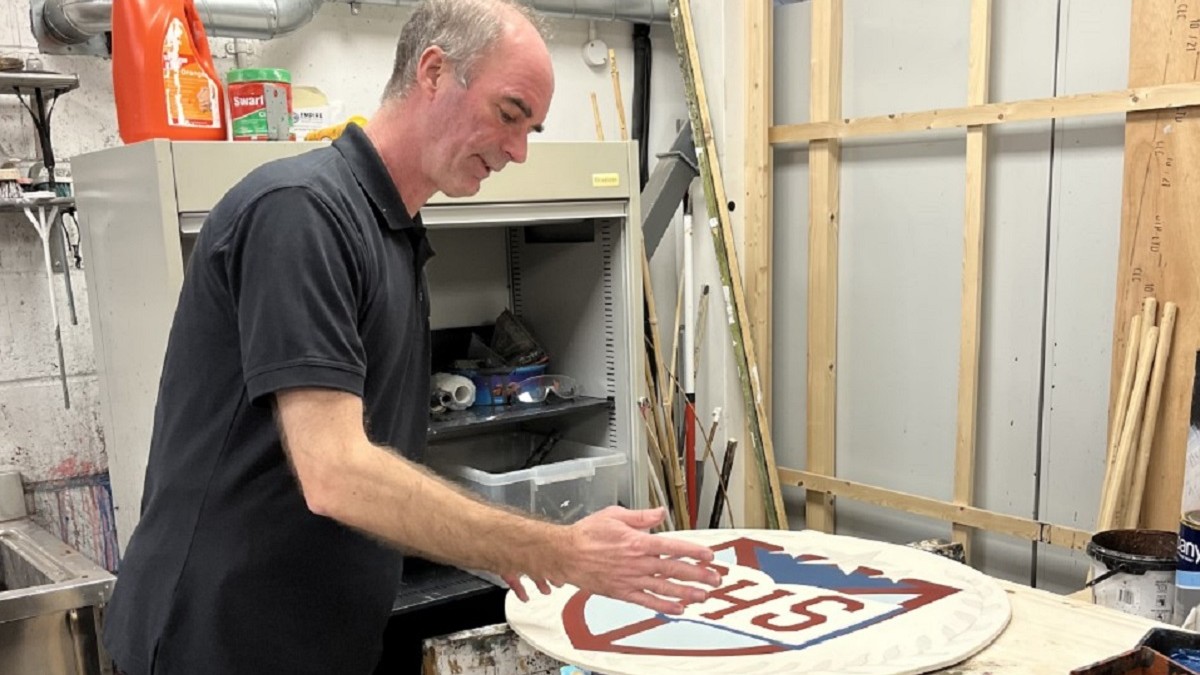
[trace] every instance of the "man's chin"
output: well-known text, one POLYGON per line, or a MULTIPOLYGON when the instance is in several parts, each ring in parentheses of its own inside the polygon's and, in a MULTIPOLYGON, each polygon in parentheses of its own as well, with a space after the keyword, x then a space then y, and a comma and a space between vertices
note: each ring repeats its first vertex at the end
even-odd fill
POLYGON ((484 184, 484 178, 475 178, 474 175, 467 174, 459 180, 454 181, 454 183, 442 187, 442 193, 447 197, 474 197, 479 191, 481 185, 484 184))
POLYGON ((473 196, 478 193, 481 187, 482 180, 476 180, 474 181, 456 185, 445 188, 441 191, 444 195, 451 198, 468 197, 473 196))

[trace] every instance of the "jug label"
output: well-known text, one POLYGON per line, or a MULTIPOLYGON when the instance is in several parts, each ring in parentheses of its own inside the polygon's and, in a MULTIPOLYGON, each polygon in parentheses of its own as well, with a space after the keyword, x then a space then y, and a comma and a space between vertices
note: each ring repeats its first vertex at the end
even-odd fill
POLYGON ((220 126, 219 93, 217 85, 205 72, 199 63, 191 36, 180 19, 173 19, 168 25, 163 44, 163 72, 166 100, 168 125, 187 127, 215 128, 220 126))

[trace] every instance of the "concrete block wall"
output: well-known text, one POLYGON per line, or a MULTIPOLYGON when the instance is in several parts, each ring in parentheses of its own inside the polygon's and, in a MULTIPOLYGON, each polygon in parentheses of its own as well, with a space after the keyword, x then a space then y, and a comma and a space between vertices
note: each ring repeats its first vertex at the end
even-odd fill
MULTIPOLYGON (((55 274, 53 280, 63 344, 70 408, 64 406, 40 237, 23 213, 0 213, 0 464, 18 467, 24 479, 28 505, 36 521, 93 560, 113 571, 117 563, 104 441, 99 418, 98 388, 83 269, 73 269, 71 279, 77 323, 72 323, 63 274, 55 274)), ((77 73, 82 87, 64 96, 53 111, 52 126, 55 154, 63 158, 116 143, 115 113, 112 109, 109 63, 98 58, 39 56, 28 24, 29 3, 22 0, 0 0, 0 55, 40 58, 47 69, 77 73)), ((0 95, 0 159, 29 159, 37 157, 36 133, 29 116, 14 95, 0 95)))

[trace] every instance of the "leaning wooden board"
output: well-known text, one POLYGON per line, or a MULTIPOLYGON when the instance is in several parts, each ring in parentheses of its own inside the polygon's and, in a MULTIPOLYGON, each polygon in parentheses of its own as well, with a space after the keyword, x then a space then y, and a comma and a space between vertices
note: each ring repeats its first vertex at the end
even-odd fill
MULTIPOLYGON (((1093 605, 1088 602, 999 580, 1011 603, 1012 618, 1007 628, 994 643, 968 661, 939 671, 947 674, 980 675, 991 673, 1060 674, 1105 659, 1132 647, 1151 629, 1159 625, 1151 621, 1093 605)), ((533 650, 504 625, 426 640, 425 675, 557 675, 557 662, 534 654, 533 650)))
MULTIPOLYGON (((1116 308, 1114 318, 1113 383, 1119 382, 1130 318, 1140 311, 1142 299, 1150 296, 1179 305, 1169 368, 1161 395, 1162 405, 1146 481, 1155 488, 1146 491, 1142 511, 1142 525, 1171 531, 1178 528, 1183 480, 1184 456, 1195 365, 1194 353, 1200 348, 1200 229, 1195 224, 1200 205, 1200 107, 1166 111, 1131 113, 1126 118, 1123 200, 1118 265, 1116 308)), ((1133 87, 1196 81, 1200 59, 1200 2, 1179 0, 1132 0, 1129 85, 1133 87)), ((1116 387, 1110 402, 1110 420, 1115 404, 1116 387)))

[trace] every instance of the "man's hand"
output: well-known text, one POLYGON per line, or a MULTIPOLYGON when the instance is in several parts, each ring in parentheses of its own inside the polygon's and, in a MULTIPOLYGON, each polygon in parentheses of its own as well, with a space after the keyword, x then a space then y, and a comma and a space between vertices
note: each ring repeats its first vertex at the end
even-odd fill
MULTIPOLYGON (((523 602, 527 602, 529 599, 528 591, 524 588, 520 575, 502 575, 502 578, 508 586, 517 596, 523 602)), ((556 588, 562 584, 554 584, 544 579, 531 579, 541 593, 544 595, 550 594, 552 586, 556 588)))
MULTIPOLYGON (((557 571, 544 580, 533 576, 534 583, 544 594, 550 592, 549 584, 570 583, 585 591, 633 603, 667 614, 682 614, 685 604, 704 601, 708 596, 705 590, 676 582, 697 582, 716 587, 721 581, 716 570, 676 559, 685 557, 705 563, 713 560, 713 552, 707 547, 677 539, 649 534, 648 530, 661 523, 665 515, 664 509, 633 511, 613 506, 582 519, 569 528, 568 549, 562 552, 559 564, 550 566, 557 571)), ((517 596, 524 601, 528 597, 519 580, 505 577, 517 596)))

